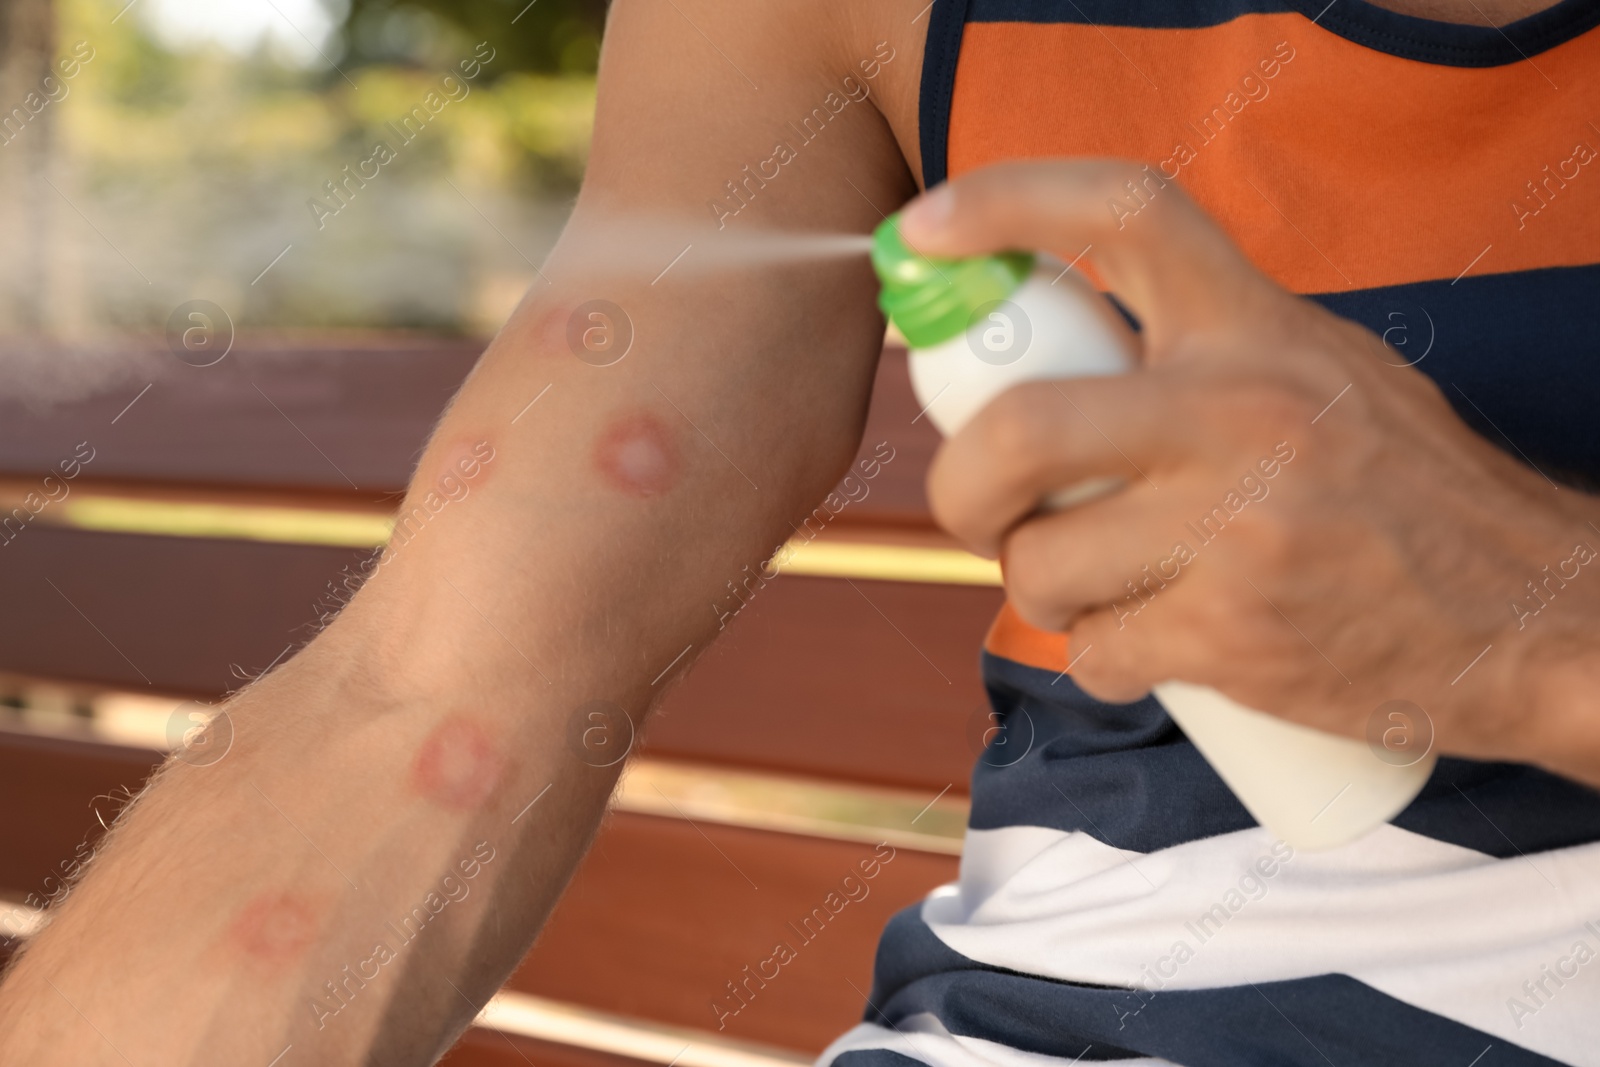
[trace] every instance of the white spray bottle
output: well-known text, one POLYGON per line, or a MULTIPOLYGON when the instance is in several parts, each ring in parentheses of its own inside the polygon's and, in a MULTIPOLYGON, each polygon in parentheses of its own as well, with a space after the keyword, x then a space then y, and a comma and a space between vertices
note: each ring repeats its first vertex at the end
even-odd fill
MULTIPOLYGON (((1132 334, 1113 307, 1074 272, 1060 274, 1037 265, 1033 254, 1009 253, 955 260, 925 258, 903 243, 895 215, 875 230, 872 259, 883 287, 879 304, 911 344, 910 371, 914 390, 929 419, 947 436, 954 433, 1001 391, 1028 381, 1123 373, 1133 368, 1132 334)), ((1172 680, 1155 686, 1153 694, 1257 821, 1296 849, 1328 849, 1360 838, 1401 811, 1423 788, 1436 761, 1431 752, 1418 758, 1382 756, 1365 742, 1307 728, 1240 705, 1211 688, 1172 680)), ((1121 479, 1101 478, 1063 489, 1040 503, 1045 510, 1073 506, 1121 487, 1121 479)))

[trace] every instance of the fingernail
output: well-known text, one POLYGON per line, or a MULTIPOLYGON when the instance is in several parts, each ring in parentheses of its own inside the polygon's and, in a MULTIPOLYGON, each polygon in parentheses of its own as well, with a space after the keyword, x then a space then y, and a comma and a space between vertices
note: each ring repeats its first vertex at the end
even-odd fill
POLYGON ((954 202, 954 191, 946 184, 941 184, 913 201, 901 214, 901 231, 910 239, 932 236, 942 229, 953 214, 954 202))

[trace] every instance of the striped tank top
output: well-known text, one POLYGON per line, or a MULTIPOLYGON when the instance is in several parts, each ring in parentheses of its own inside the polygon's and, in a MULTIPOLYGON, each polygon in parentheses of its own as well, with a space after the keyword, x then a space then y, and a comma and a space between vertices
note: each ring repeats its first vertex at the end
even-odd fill
MULTIPOLYGON (((1072 686, 1066 636, 1033 630, 1007 610, 989 632, 982 669, 1000 729, 974 769, 970 820, 959 880, 896 916, 883 934, 864 1021, 823 1053, 823 1067, 1046 1067, 1079 1063, 1218 1065, 1600 1065, 1600 793, 1529 766, 1444 758, 1416 802, 1367 838, 1330 852, 1299 853, 1258 826, 1152 698, 1124 707, 1099 703, 1072 686)), ((919 102, 926 183, 1007 158, 1089 155, 1140 159, 1181 184, 1276 282, 1384 335, 1395 358, 1433 376, 1467 423, 1553 480, 1593 488, 1600 477, 1600 1, 1569 0, 1502 29, 1425 21, 1344 0, 934 0, 919 102)))

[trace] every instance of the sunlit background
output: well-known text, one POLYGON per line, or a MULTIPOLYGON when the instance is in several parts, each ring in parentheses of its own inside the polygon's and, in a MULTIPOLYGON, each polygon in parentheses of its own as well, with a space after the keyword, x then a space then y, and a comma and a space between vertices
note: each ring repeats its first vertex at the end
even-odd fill
POLYGON ((209 299, 228 311, 239 330, 412 330, 477 335, 494 330, 526 288, 568 209, 585 164, 604 0, 119 0, 10 0, 0 103, 7 113, 0 154, 4 243, 0 333, 98 346, 120 336, 158 337, 171 309, 190 299, 209 299), (394 158, 373 158, 381 142, 394 158))

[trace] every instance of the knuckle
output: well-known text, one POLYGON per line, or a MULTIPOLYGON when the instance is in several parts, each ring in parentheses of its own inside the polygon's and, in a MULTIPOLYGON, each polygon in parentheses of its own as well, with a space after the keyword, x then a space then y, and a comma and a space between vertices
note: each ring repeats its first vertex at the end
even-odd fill
POLYGON ((1012 387, 994 399, 980 415, 984 446, 997 462, 1007 464, 1006 469, 1021 469, 1040 458, 1058 424, 1047 394, 1050 387, 1029 383, 1012 387))
POLYGON ((1248 532, 1251 567, 1259 573, 1272 574, 1286 574, 1294 569, 1301 538, 1299 527, 1281 508, 1262 510, 1251 516, 1248 532))
POLYGON ((1210 594, 1188 605, 1191 621, 1185 647, 1193 650, 1188 659, 1195 661, 1229 661, 1237 652, 1241 642, 1246 643, 1246 631, 1256 612, 1257 604, 1246 602, 1230 582, 1227 588, 1208 590, 1210 594))
POLYGON ((1151 681, 1146 676, 1150 658, 1126 632, 1119 632, 1109 612, 1099 611, 1084 617, 1074 625, 1071 636, 1071 646, 1079 660, 1073 668, 1073 677, 1080 687, 1102 699, 1119 702, 1135 699, 1150 688, 1151 681))
POLYGON ((1018 614, 1031 626, 1048 631, 1059 631, 1065 621, 1063 608, 1048 581, 1040 579, 1036 568, 1027 575, 1008 576, 1007 597, 1018 614))
POLYGON ((1110 159, 1095 164, 1092 179, 1098 195, 1106 197, 1115 197, 1125 193, 1130 182, 1136 184, 1146 175, 1147 165, 1128 159, 1110 159))
POLYGON ((1295 385, 1283 380, 1257 380, 1237 387, 1231 408, 1230 420, 1253 438, 1270 438, 1271 442, 1288 441, 1305 434, 1320 409, 1315 400, 1295 385))
POLYGON ((1036 595, 1041 583, 1041 575, 1046 572, 1045 560, 1037 533, 1031 527, 1035 524, 1025 523, 1007 535, 1004 543, 1002 556, 1005 566, 1008 590, 1017 590, 1036 595))
POLYGON ((1064 596, 1059 576, 1048 564, 1047 557, 1035 554, 1018 554, 1008 549, 1006 556, 1006 594, 1013 607, 1022 618, 1032 626, 1049 631, 1064 630, 1072 609, 1064 596))
POLYGON ((1076 558, 1069 542, 1070 533, 1046 517, 1024 522, 1006 536, 1003 553, 1008 595, 1017 609, 1031 624, 1052 630, 1064 630, 1084 604, 1077 571, 1061 561, 1076 558))
POLYGON ((1072 668, 1071 675, 1074 682, 1087 693, 1099 699, 1111 700, 1109 694, 1117 684, 1115 675, 1105 670, 1100 663, 1092 662, 1099 651, 1098 645, 1091 648, 1091 654, 1086 656, 1072 668))
POLYGON ((927 490, 930 511, 936 523, 959 540, 971 546, 979 546, 989 533, 980 510, 974 505, 970 493, 962 488, 960 479, 952 478, 942 479, 930 474, 927 490))

